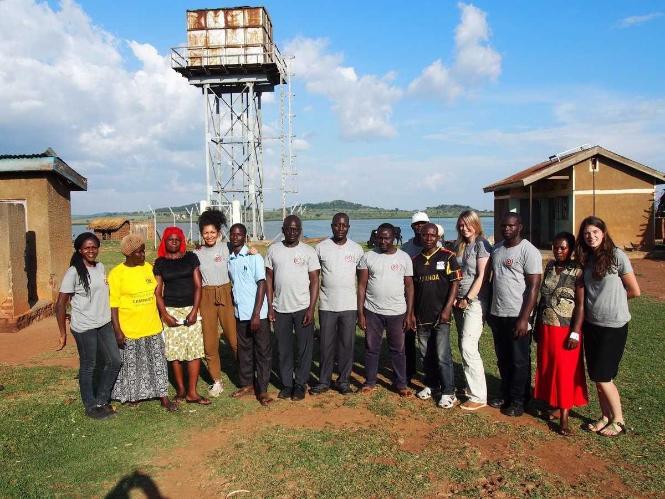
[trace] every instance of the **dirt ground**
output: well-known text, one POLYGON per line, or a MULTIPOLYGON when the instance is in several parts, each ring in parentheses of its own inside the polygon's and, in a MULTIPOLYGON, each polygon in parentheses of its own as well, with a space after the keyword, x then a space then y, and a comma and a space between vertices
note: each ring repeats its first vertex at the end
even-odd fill
MULTIPOLYGON (((251 434, 253 428, 283 425, 311 428, 370 427, 377 417, 365 409, 345 407, 339 397, 329 397, 322 408, 319 398, 308 397, 302 404, 276 404, 268 410, 256 412, 233 422, 201 432, 192 433, 180 447, 170 451, 159 459, 161 471, 154 477, 165 495, 171 497, 190 496, 194 493, 205 494, 206 490, 224 490, 224 480, 213 473, 207 456, 230 445, 229 437, 244 433, 251 434)), ((602 474, 607 477, 606 488, 608 495, 632 495, 614 473, 610 472, 612 464, 590 454, 574 439, 561 439, 541 447, 535 446, 522 458, 526 462, 537 462, 540 467, 559 476, 570 484, 581 482, 585 476, 602 474)), ((70 336, 67 347, 61 352, 55 352, 58 334, 55 320, 52 316, 17 333, 0 334, 0 363, 11 365, 47 365, 77 368, 78 360, 74 340, 70 336)), ((631 261, 643 293, 665 302, 665 261, 641 259, 631 261)), ((400 444, 407 452, 417 452, 426 445, 433 426, 425 422, 413 420, 398 414, 393 426, 400 429, 400 444)), ((502 438, 480 439, 466 444, 477 448, 481 459, 498 459, 504 453, 509 452, 511 435, 502 438)), ((511 424, 542 426, 542 422, 530 417, 511 420, 511 424)), ((487 408, 482 410, 497 421, 508 421, 498 411, 487 408)), ((455 493, 450 484, 441 484, 437 494, 448 495, 455 493)), ((489 491, 501 485, 488 476, 486 487, 489 491)))

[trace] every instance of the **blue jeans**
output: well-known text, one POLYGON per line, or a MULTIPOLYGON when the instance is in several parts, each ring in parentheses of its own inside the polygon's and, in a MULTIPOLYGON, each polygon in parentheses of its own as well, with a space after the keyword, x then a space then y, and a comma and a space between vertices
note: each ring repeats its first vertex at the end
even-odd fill
POLYGON ((76 343, 80 359, 79 382, 81 397, 85 408, 90 409, 98 405, 104 405, 109 403, 112 389, 122 364, 118 348, 112 326, 110 322, 101 327, 81 332, 71 331, 76 343), (102 362, 98 384, 94 386, 94 375, 98 359, 102 362))
POLYGON ((502 317, 489 315, 488 322, 492 330, 498 367, 501 378, 501 384, 502 396, 506 403, 523 406, 531 399, 531 333, 520 337, 514 337, 514 331, 517 317, 502 317))
POLYGON ((440 391, 442 395, 454 395, 455 391, 454 370, 450 342, 450 324, 438 324, 430 326, 418 326, 416 332, 416 339, 419 353, 423 361, 425 376, 424 384, 434 392, 440 391))
POLYGON ((366 309, 364 310, 367 326, 365 337, 365 361, 366 379, 365 384, 369 386, 375 386, 377 378, 383 334, 385 329, 393 368, 393 384, 396 390, 400 390, 407 387, 405 349, 405 334, 403 328, 404 314, 394 316, 377 314, 366 309))

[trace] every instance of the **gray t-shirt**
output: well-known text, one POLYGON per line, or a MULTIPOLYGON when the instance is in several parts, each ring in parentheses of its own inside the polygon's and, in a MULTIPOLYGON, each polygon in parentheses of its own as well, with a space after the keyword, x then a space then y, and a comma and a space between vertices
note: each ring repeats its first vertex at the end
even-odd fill
POLYGON ((496 245, 492 254, 493 286, 493 292, 491 310, 491 314, 500 317, 518 317, 525 297, 526 285, 526 274, 543 274, 542 257, 538 249, 524 238, 519 244, 513 247, 505 247, 502 241, 496 245))
POLYGON ((342 245, 338 245, 331 239, 326 239, 318 244, 315 249, 321 266, 321 282, 319 310, 338 312, 357 309, 356 288, 356 272, 358 264, 364 253, 360 245, 349 239, 342 245))
POLYGON ((401 245, 401 250, 407 253, 410 258, 417 256, 418 254, 422 252, 423 246, 416 244, 415 239, 416 238, 412 238, 407 241, 401 245))
POLYGON ((369 270, 369 278, 366 290, 365 308, 375 313, 385 315, 400 315, 406 312, 406 304, 404 282, 404 277, 413 275, 413 266, 412 261, 408 254, 398 249, 394 254, 380 253, 376 250, 366 252, 360 261, 358 268, 369 270))
POLYGON ((310 306, 309 284, 309 272, 320 269, 319 261, 315 250, 310 246, 301 242, 293 247, 286 247, 282 241, 271 245, 267 252, 265 262, 266 268, 272 269, 274 276, 274 294, 272 306, 275 311, 282 313, 291 313, 305 309, 310 306))
POLYGON ((631 316, 629 312, 627 294, 620 276, 633 272, 633 268, 627 255, 620 248, 614 248, 614 255, 617 265, 611 267, 603 278, 598 280, 593 277, 593 259, 590 260, 584 269, 585 297, 585 320, 592 324, 607 327, 621 327, 631 320, 631 316))
POLYGON ((60 289, 61 293, 71 294, 71 330, 80 333, 103 326, 111 321, 111 313, 109 301, 109 289, 103 264, 98 261, 95 267, 87 267, 90 278, 89 294, 86 292, 74 266, 69 267, 64 275, 60 289))
POLYGON ((226 242, 218 240, 214 246, 210 247, 204 245, 193 251, 198 256, 200 264, 199 268, 202 276, 202 282, 203 286, 218 286, 226 284, 230 282, 228 270, 229 250, 226 242))
MULTIPOLYGON (((458 298, 464 297, 469 291, 477 275, 477 260, 490 257, 492 252, 492 248, 489 242, 484 237, 480 237, 475 240, 473 244, 467 244, 464 249, 463 254, 457 256, 457 262, 462 270, 462 277, 458 292, 458 298)), ((486 298, 488 293, 488 283, 485 281, 478 294, 478 298, 486 298)))

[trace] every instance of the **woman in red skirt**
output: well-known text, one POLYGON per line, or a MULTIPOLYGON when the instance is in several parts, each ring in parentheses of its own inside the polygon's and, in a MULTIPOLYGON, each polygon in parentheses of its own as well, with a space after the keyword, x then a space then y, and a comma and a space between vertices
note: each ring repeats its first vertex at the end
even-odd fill
POLYGON ((572 434, 568 421, 569 411, 572 407, 587 405, 588 397, 580 337, 584 314, 584 286, 580 279, 581 269, 571 258, 576 240, 571 233, 563 232, 555 236, 552 247, 554 259, 547 264, 544 274, 540 292, 541 296, 538 309, 537 328, 538 333, 537 366, 534 397, 548 403, 552 408, 559 409, 560 425, 559 433, 567 436, 572 434))

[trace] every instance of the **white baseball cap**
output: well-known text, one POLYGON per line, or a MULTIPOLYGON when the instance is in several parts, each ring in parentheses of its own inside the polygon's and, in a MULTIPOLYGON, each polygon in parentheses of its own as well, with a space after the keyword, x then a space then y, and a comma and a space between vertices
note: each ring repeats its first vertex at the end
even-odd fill
POLYGON ((435 224, 437 228, 439 238, 443 238, 445 234, 445 232, 443 226, 440 224, 435 224))
POLYGON ((422 222, 429 223, 430 221, 429 217, 428 216, 425 212, 419 211, 421 212, 417 212, 412 215, 411 224, 419 223, 422 222))

